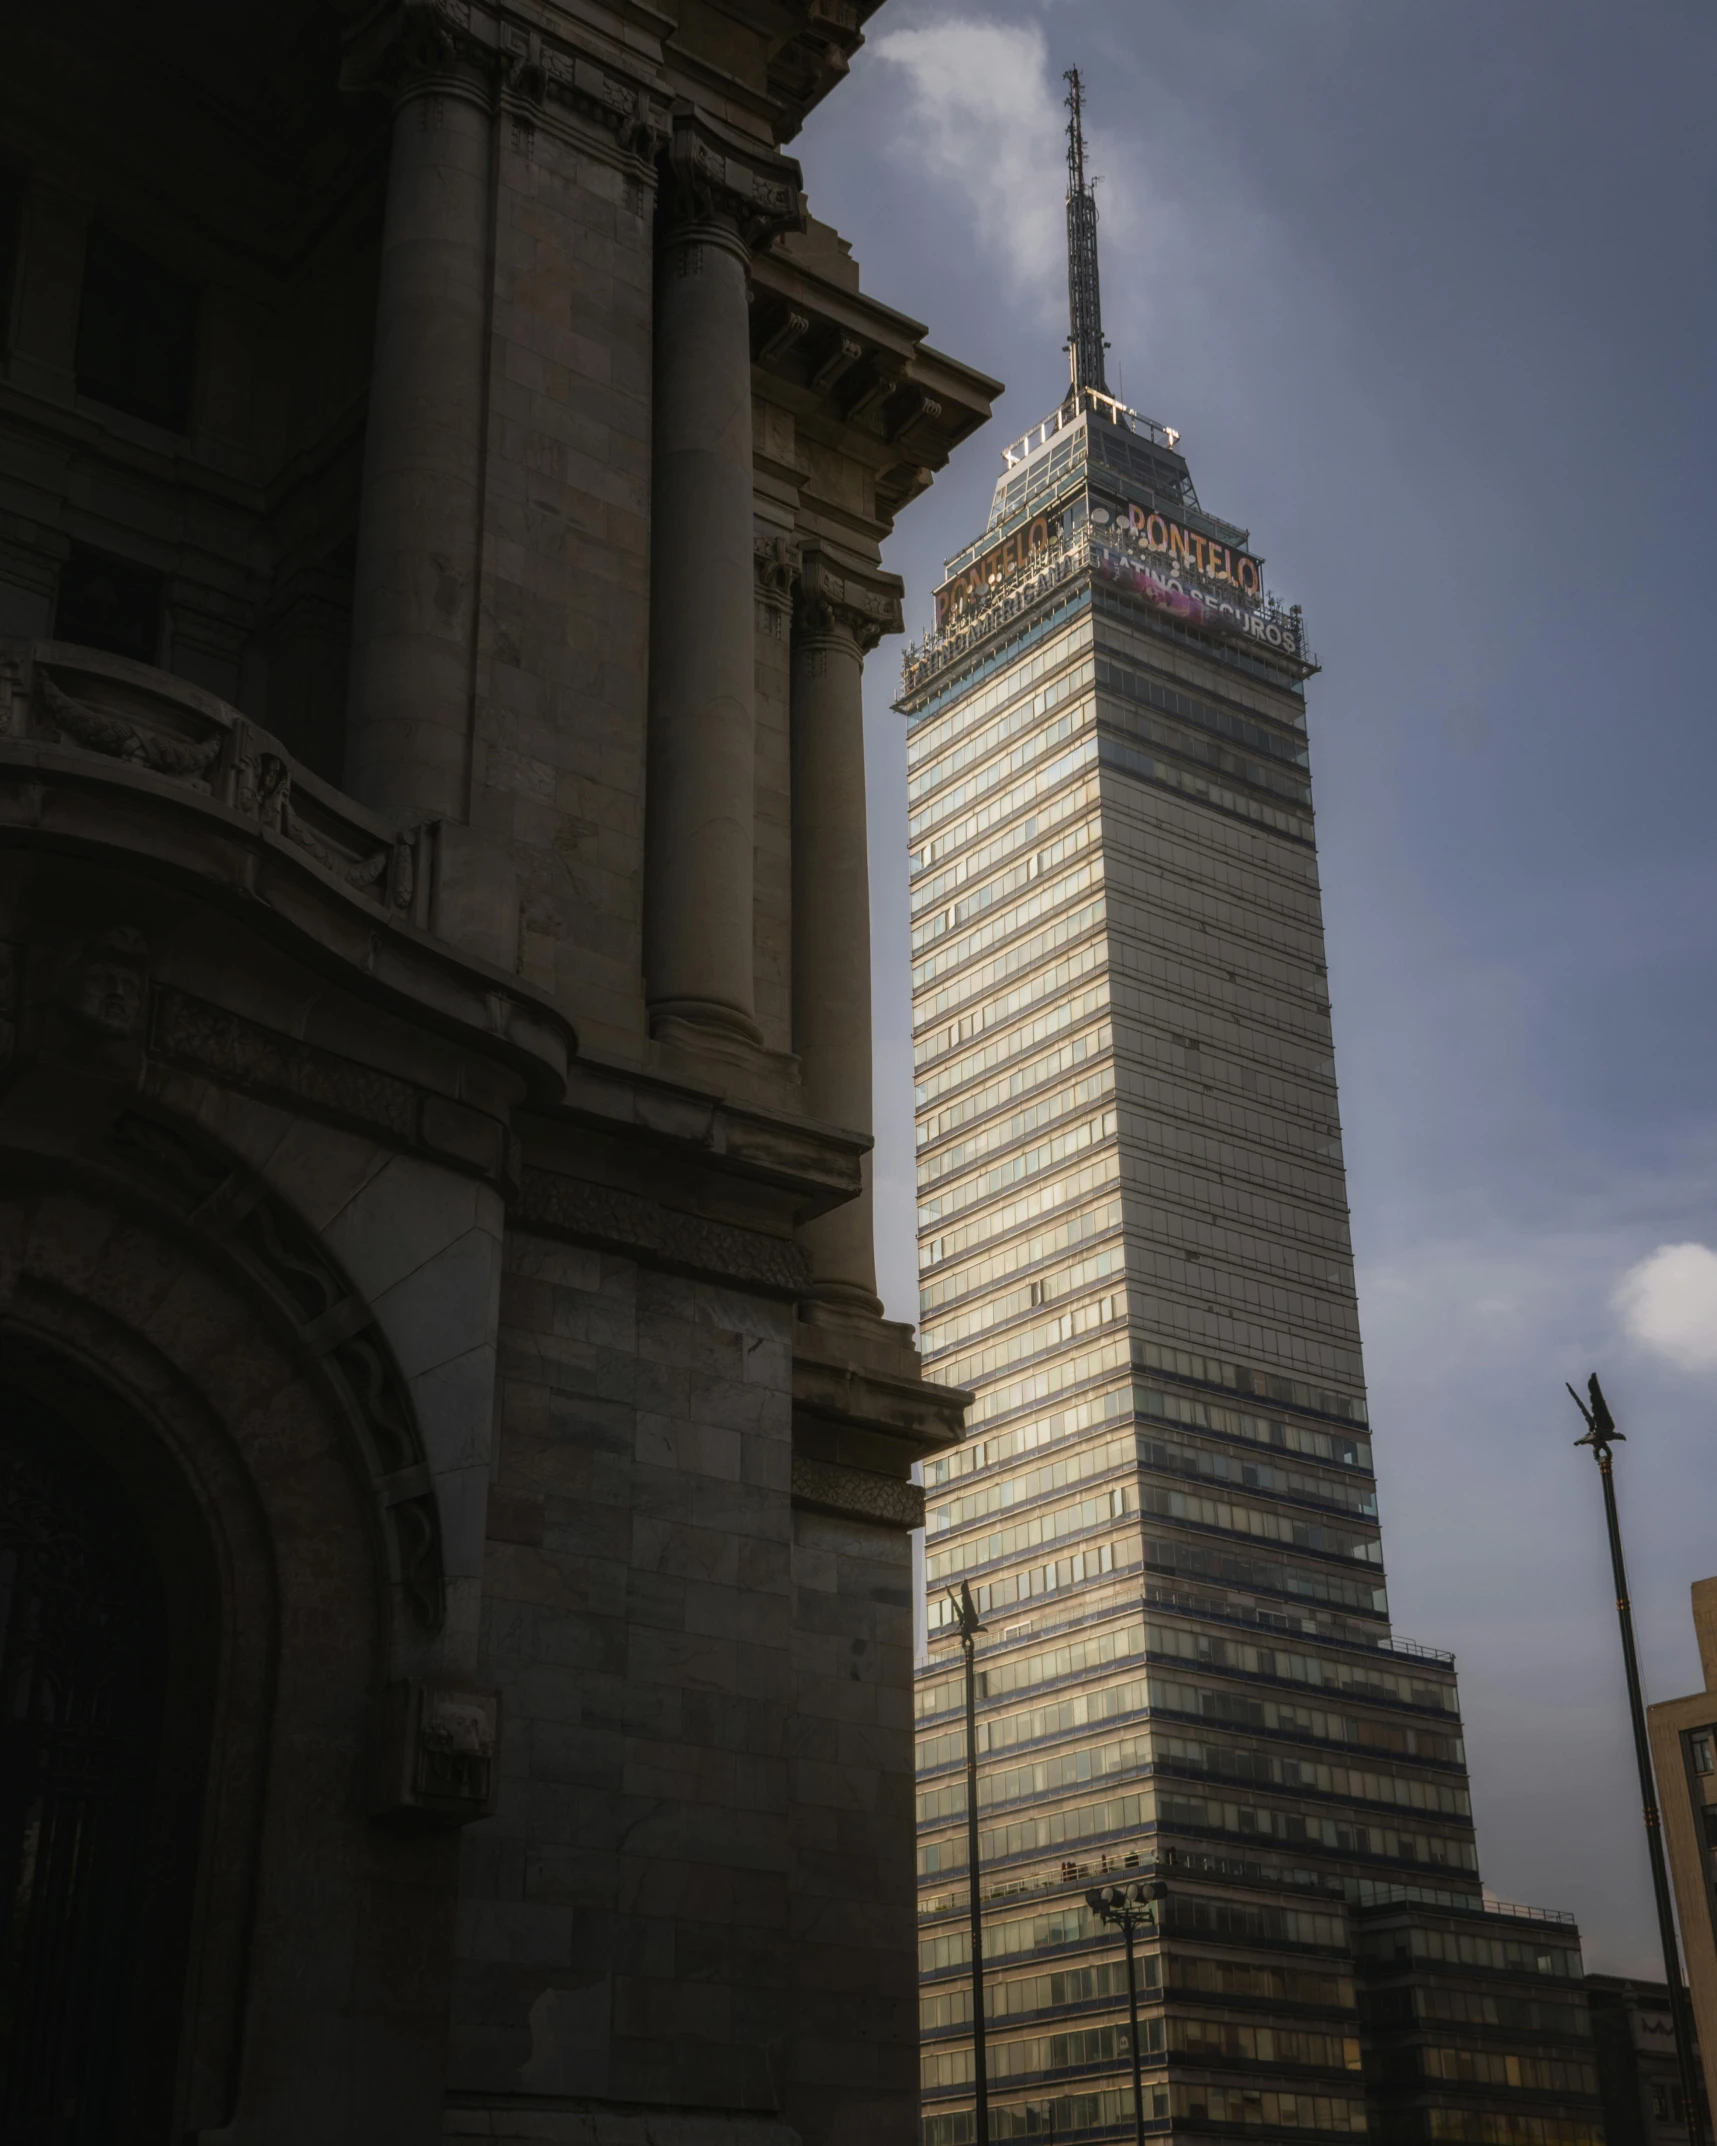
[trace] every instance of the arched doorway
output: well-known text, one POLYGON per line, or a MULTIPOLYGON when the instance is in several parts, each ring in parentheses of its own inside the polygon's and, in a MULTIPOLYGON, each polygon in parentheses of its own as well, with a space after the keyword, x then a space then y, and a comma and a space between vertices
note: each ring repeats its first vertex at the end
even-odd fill
POLYGON ((14 2146, 96 2146, 155 2133, 154 2109, 171 2074, 171 2025, 165 2057, 145 2046, 162 2025, 160 1998, 141 1998, 147 1982, 164 1977, 170 1991, 184 1920, 163 1892, 182 1893, 184 1811, 163 1831, 163 1708, 171 1676, 167 1596, 143 1500, 72 1421, 15 1386, 0 1386, 0 2135, 14 2146))

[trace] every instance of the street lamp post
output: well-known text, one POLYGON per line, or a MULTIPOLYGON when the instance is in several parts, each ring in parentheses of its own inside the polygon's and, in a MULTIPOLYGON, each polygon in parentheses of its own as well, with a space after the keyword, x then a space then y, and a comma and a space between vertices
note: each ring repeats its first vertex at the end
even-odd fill
POLYGON ((1143 2146, 1144 2132, 1141 2053, 1135 1956, 1135 1932, 1141 1928, 1155 1928, 1157 1921, 1156 1903, 1167 1893, 1165 1882, 1156 1879, 1147 1883, 1136 1881, 1087 1889, 1085 1901, 1099 1919, 1119 1928, 1124 1938, 1128 1989, 1136 2146, 1143 2146))
POLYGON ((949 1590, 964 1657, 967 1828, 973 2058, 975 2146, 989 2146, 989 2117, 987 2095, 987 2064, 980 1887, 974 1643, 976 1635, 986 1629, 979 1618, 967 1583, 962 1582, 958 1596, 949 1590))
POLYGON ((1589 1407, 1569 1385, 1568 1389, 1588 1428, 1575 1445, 1592 1448, 1601 1479, 1645 1829, 1675 2043, 1690 2140, 1697 2142, 1703 2137, 1691 2027, 1683 1982, 1649 1746, 1613 1476, 1611 1444, 1626 1441, 1615 1425, 1595 1373, 1588 1380, 1589 1407))

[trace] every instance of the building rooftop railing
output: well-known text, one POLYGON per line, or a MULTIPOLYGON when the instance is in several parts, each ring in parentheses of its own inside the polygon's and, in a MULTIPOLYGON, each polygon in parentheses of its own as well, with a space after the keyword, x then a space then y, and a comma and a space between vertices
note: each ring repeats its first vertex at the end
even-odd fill
MULTIPOLYGON (((1147 417, 1102 392, 1087 387, 1081 391, 1085 405, 1110 422, 1172 453, 1179 453, 1180 432, 1147 417)), ((1022 437, 1002 449, 1005 466, 1010 469, 1027 459, 1035 450, 1077 421, 1085 407, 1065 401, 1022 437)))

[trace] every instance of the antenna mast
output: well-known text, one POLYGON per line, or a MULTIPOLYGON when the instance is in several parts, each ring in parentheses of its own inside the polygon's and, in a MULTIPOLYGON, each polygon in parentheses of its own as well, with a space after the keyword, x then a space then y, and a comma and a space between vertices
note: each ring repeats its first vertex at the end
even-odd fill
POLYGON ((1102 331, 1097 241, 1097 210, 1093 188, 1085 173, 1085 150, 1082 120, 1082 83, 1077 67, 1066 72, 1069 89, 1067 225, 1070 334, 1068 344, 1071 377, 1070 400, 1076 399, 1081 388, 1108 394, 1102 356, 1106 346, 1102 331))

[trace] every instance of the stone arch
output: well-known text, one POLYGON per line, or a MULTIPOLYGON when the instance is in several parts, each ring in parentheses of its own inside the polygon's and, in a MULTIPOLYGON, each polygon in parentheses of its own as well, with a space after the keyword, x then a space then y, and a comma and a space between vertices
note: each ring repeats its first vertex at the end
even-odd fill
MULTIPOLYGON (((431 1658, 444 1610, 436 1503, 405 1386, 367 1305, 282 1197, 205 1135, 154 1111, 127 1108, 75 1157, 15 1149, 0 1158, 0 1372, 78 1424, 127 1478, 143 1530, 178 1547, 183 1576, 211 1621, 206 1660, 182 1676, 166 1741, 182 1792, 193 1773, 201 1817, 171 1985, 172 2077, 152 2082, 163 2138, 235 2124, 244 2138, 342 2136, 346 2119, 318 2099, 349 2066, 327 2059, 372 2034, 387 2044, 406 2104, 439 2091, 440 2045, 434 1957, 445 1954, 455 1836, 380 1828, 369 1818, 367 1769, 378 1702, 403 1669, 431 1658), (388 1977, 364 1956, 380 1895, 417 1900, 418 2045, 388 1977)), ((196 1623, 186 1594, 179 1628, 196 1623)))

